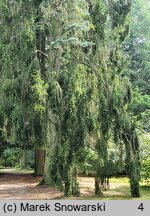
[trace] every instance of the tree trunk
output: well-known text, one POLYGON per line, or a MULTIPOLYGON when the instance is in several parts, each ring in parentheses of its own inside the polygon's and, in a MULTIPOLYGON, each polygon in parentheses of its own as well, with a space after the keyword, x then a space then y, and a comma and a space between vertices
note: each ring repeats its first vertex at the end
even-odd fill
POLYGON ((46 184, 54 184, 53 178, 52 178, 51 174, 53 163, 54 156, 56 147, 58 143, 58 139, 59 135, 57 130, 57 126, 56 117, 50 109, 48 109, 47 114, 47 142, 46 151, 44 172, 44 176, 43 183, 46 184))
POLYGON ((35 151, 35 175, 38 176, 42 176, 44 172, 45 158, 45 150, 43 149, 36 148, 35 151))
POLYGON ((140 189, 139 185, 140 173, 139 163, 136 159, 136 155, 134 155, 134 158, 130 160, 129 161, 129 174, 130 180, 131 196, 134 197, 140 197, 140 189))
POLYGON ((139 148, 138 139, 136 133, 133 133, 131 137, 131 134, 129 137, 129 131, 128 133, 128 137, 126 134, 126 140, 125 144, 126 150, 126 161, 127 171, 130 179, 131 195, 133 197, 140 197, 140 189, 139 185, 140 173, 140 169, 139 152, 139 148))
POLYGON ((102 190, 100 184, 100 180, 97 176, 95 179, 95 194, 96 196, 100 196, 101 198, 102 194, 102 190))
POLYGON ((27 168, 28 156, 27 150, 23 150, 23 153, 21 161, 21 166, 23 169, 27 168))
POLYGON ((1 157, 0 159, 0 166, 4 165, 3 164, 3 161, 1 157))
POLYGON ((138 176, 136 172, 132 173, 130 175, 130 180, 131 192, 131 196, 134 197, 140 197, 139 184, 139 180, 138 176))

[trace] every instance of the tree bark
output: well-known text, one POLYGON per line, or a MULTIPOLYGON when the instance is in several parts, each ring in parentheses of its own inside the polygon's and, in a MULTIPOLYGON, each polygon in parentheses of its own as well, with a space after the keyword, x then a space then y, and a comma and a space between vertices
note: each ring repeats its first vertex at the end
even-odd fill
POLYGON ((44 172, 45 158, 45 150, 43 149, 36 148, 35 151, 35 175, 38 176, 42 176, 44 172))
POLYGON ((21 166, 23 169, 27 168, 28 155, 27 150, 23 150, 23 153, 21 161, 21 166))
POLYGON ((44 172, 44 176, 43 183, 46 184, 54 184, 53 177, 52 179, 51 172, 53 164, 53 160, 56 147, 56 146, 58 143, 58 135, 57 126, 56 117, 50 109, 48 109, 47 114, 47 142, 46 151, 44 172))

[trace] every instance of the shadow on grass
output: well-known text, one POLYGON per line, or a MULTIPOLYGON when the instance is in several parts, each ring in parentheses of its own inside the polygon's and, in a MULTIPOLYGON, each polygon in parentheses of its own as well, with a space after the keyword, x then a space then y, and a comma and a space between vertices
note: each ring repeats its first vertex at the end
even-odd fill
POLYGON ((104 192, 102 197, 100 197, 94 196, 94 190, 92 194, 88 194, 88 189, 87 192, 86 190, 87 194, 82 194, 82 192, 80 197, 67 197, 67 198, 63 196, 58 197, 55 199, 61 199, 78 200, 142 200, 150 200, 150 186, 146 186, 146 185, 140 187, 141 195, 142 196, 138 198, 132 197, 131 198, 130 187, 129 185, 117 185, 117 187, 113 188, 108 189, 110 190, 104 191, 104 192))
POLYGON ((145 190, 150 192, 150 185, 144 185, 140 187, 142 188, 140 189, 145 190))

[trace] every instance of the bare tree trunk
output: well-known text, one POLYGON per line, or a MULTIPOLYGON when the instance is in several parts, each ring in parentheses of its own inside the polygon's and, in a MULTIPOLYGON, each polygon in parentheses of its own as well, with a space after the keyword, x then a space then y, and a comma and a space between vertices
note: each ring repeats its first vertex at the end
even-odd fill
POLYGON ((21 161, 21 167, 24 168, 22 169, 27 168, 28 155, 27 150, 23 150, 23 153, 21 161))
POLYGON ((45 150, 43 149, 36 148, 35 151, 35 175, 38 176, 42 176, 44 172, 45 158, 45 150))
POLYGON ((55 116, 49 108, 47 115, 48 116, 47 121, 47 142, 46 151, 44 172, 44 176, 43 183, 46 184, 53 184, 53 180, 51 174, 53 160, 54 156, 54 151, 55 153, 56 146, 58 142, 58 138, 57 127, 56 128, 57 123, 55 117, 55 116))

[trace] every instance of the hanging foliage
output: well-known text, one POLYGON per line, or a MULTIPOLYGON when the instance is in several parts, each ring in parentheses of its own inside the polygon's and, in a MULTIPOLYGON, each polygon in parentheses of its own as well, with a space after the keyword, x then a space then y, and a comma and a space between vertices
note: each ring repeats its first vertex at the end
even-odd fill
POLYGON ((109 141, 114 140, 118 149, 122 149, 123 141, 125 145, 127 161, 126 164, 127 171, 130 178, 132 196, 139 196, 139 145, 135 127, 132 119, 127 112, 128 104, 131 99, 131 88, 129 80, 125 77, 123 73, 126 66, 126 59, 123 50, 123 43, 128 33, 129 28, 128 21, 128 17, 131 7, 131 0, 97 0, 93 1, 81 0, 63 1, 59 0, 47 1, 20 1, 1 1, 2 11, 1 15, 3 24, 0 30, 0 99, 1 105, 0 109, 3 114, 1 125, 5 128, 7 140, 12 143, 19 142, 21 147, 25 149, 29 143, 34 148, 41 148, 45 150, 43 158, 45 157, 45 163, 44 174, 42 183, 58 185, 63 191, 66 196, 79 196, 78 174, 81 166, 86 167, 86 163, 91 150, 95 152, 94 163, 91 165, 96 172, 95 183, 95 195, 102 196, 104 190, 109 189, 109 179, 115 172, 115 165, 110 157, 109 146, 109 141))

